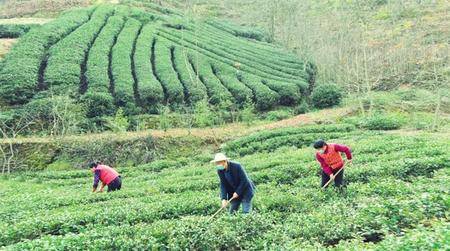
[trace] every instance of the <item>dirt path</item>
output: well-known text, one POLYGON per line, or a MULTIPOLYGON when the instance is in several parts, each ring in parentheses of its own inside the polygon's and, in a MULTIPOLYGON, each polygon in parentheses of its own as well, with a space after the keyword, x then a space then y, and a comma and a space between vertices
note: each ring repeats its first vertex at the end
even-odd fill
MULTIPOLYGON (((254 125, 247 126, 245 123, 235 123, 213 128, 194 128, 190 130, 185 128, 174 128, 166 131, 160 130, 150 130, 134 132, 118 133, 113 133, 107 132, 103 133, 82 135, 70 136, 65 137, 64 140, 71 141, 85 141, 100 140, 109 138, 113 138, 116 140, 127 140, 135 138, 151 136, 159 138, 164 137, 172 137, 189 136, 189 135, 206 139, 228 139, 249 134, 257 131, 271 129, 319 123, 326 121, 334 121, 338 118, 350 113, 350 109, 346 108, 339 108, 335 109, 326 109, 315 112, 300 115, 284 120, 273 122, 264 122, 254 125)), ((18 138, 14 140, 14 143, 47 143, 56 140, 56 138, 50 137, 28 137, 24 138, 18 138)), ((6 143, 6 140, 0 140, 0 143, 6 143)))
POLYGON ((9 18, 7 19, 0 19, 0 24, 44 24, 53 20, 55 19, 51 18, 9 18))
POLYGON ((12 39, 8 38, 6 39, 0 39, 0 58, 2 58, 8 53, 11 48, 17 41, 17 39, 12 39))

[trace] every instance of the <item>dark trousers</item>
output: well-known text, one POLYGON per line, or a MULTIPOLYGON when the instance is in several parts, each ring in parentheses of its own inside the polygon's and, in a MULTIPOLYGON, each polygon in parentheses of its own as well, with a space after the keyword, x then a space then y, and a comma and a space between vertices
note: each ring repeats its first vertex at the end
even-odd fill
POLYGON ((108 183, 108 188, 107 192, 111 192, 116 190, 120 190, 121 188, 122 183, 121 178, 121 176, 119 176, 113 180, 109 185, 108 183))
MULTIPOLYGON (((343 176, 344 170, 341 170, 339 174, 335 176, 334 183, 335 186, 338 187, 342 186, 343 184, 343 176)), ((327 175, 322 169, 322 178, 321 187, 323 187, 330 179, 329 175, 327 175)), ((336 172, 340 170, 338 170, 334 171, 333 169, 333 174, 338 173, 336 172)))
POLYGON ((244 214, 250 213, 250 212, 252 208, 252 199, 246 199, 248 198, 238 199, 240 198, 231 201, 230 213, 236 213, 238 210, 241 204, 242 204, 242 210, 244 214))

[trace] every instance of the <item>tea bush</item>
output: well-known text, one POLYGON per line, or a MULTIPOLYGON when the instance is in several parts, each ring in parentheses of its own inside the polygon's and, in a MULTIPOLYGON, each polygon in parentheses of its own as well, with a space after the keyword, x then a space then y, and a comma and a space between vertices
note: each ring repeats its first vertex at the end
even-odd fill
MULTIPOLYGON (((263 39, 258 31, 228 24, 220 25, 218 20, 196 22, 182 17, 181 13, 166 11, 152 4, 126 1, 127 5, 100 5, 68 11, 55 20, 32 29, 24 35, 5 58, 0 74, 0 103, 10 105, 22 105, 35 99, 57 95, 69 95, 87 108, 86 130, 104 130, 103 118, 113 115, 120 106, 128 117, 146 113, 157 114, 160 106, 167 106, 176 112, 190 110, 200 101, 207 100, 210 104, 236 110, 244 109, 246 103, 253 102, 257 111, 268 111, 280 105, 295 106, 308 94, 307 90, 314 73, 296 56, 269 43, 246 39, 246 38, 263 39)), ((218 116, 222 121, 227 116, 218 116)))
POLYGON ((329 84, 323 84, 314 88, 314 89, 311 95, 311 100, 315 107, 320 108, 324 108, 331 107, 337 105, 341 102, 342 96, 343 96, 342 91, 337 85, 329 84))
POLYGON ((442 138, 431 139, 422 135, 405 137, 387 133, 356 131, 352 125, 317 125, 313 126, 264 131, 231 142, 226 146, 232 149, 251 146, 257 149, 269 149, 256 146, 271 143, 270 151, 255 151, 237 159, 245 168, 258 188, 254 201, 254 213, 247 215, 228 216, 224 212, 212 221, 208 221, 208 216, 214 213, 220 205, 217 175, 207 156, 200 155, 196 158, 181 157, 154 161, 140 166, 117 167, 123 178, 124 183, 121 191, 108 194, 90 194, 92 175, 88 169, 32 172, 15 174, 0 183, 2 198, 0 202, 0 246, 6 250, 59 249, 240 249, 252 250, 269 249, 359 249, 383 249, 392 245, 396 247, 445 247, 445 233, 448 208, 447 186, 449 179, 449 141, 442 138), (336 142, 347 144, 353 149, 354 164, 345 168, 346 189, 340 190, 330 188, 324 191, 320 189, 319 165, 314 158, 314 151, 309 145, 299 148, 287 148, 283 137, 301 138, 301 135, 318 134, 328 135, 336 132, 336 142), (428 241, 413 241, 412 237, 417 237, 428 235, 428 241), (404 236, 397 235, 406 232, 404 236))

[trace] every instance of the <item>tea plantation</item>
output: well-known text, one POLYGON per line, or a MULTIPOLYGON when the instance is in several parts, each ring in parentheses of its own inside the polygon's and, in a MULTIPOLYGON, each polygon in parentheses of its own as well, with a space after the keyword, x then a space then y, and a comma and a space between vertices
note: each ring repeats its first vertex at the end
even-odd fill
POLYGON ((12 106, 22 105, 34 100, 60 95, 68 95, 86 105, 88 118, 93 118, 115 114, 117 108, 122 107, 127 115, 146 113, 157 113, 159 105, 166 105, 174 108, 192 105, 206 99, 213 105, 227 101, 241 108, 245 102, 253 102, 258 110, 268 110, 278 105, 297 105, 307 93, 308 87, 314 83, 315 67, 311 63, 307 63, 271 44, 259 40, 250 33, 239 33, 239 28, 213 20, 202 21, 192 20, 179 14, 142 3, 146 9, 120 5, 101 5, 67 11, 54 21, 32 29, 22 37, 2 62, 0 72, 0 103, 12 106))
MULTIPOLYGON (((444 137, 426 133, 406 136, 394 133, 359 130, 350 125, 319 125, 262 131, 227 142, 222 149, 244 166, 257 187, 253 214, 230 216, 224 212, 212 221, 208 219, 220 206, 218 178, 214 166, 208 163, 213 154, 206 151, 200 155, 160 160, 134 167, 117 167, 123 178, 122 191, 105 194, 91 193, 92 175, 89 170, 48 171, 16 173, 0 181, 0 249, 11 250, 135 250, 165 249, 236 250, 286 249, 387 250, 447 250, 450 246, 448 217, 449 213, 450 141, 444 137), (348 145, 352 148, 354 156, 353 165, 347 166, 345 172, 346 188, 341 190, 330 188, 324 191, 320 187, 319 165, 315 162, 311 141, 319 137, 348 145)), ((123 27, 133 29, 134 22, 123 27)))

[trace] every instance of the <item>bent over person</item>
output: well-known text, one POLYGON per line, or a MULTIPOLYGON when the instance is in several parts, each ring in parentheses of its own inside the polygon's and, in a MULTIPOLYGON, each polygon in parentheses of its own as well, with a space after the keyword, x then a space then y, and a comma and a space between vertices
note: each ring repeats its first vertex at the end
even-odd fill
POLYGON ((211 162, 216 164, 217 168, 217 172, 220 180, 220 188, 222 203, 222 207, 226 207, 231 199, 230 213, 236 212, 242 203, 243 213, 249 213, 252 208, 252 199, 254 195, 255 191, 255 186, 251 180, 250 180, 242 166, 238 163, 230 161, 223 153, 219 153, 215 155, 215 159, 211 162))
POLYGON ((321 186, 323 187, 330 179, 334 180, 335 187, 340 187, 343 183, 343 176, 344 170, 338 171, 344 167, 344 161, 340 153, 345 153, 347 159, 350 164, 352 160, 352 155, 350 147, 344 145, 331 143, 327 144, 324 140, 319 140, 314 143, 314 148, 317 149, 316 158, 320 164, 322 169, 322 179, 321 186), (334 174, 339 173, 336 175, 334 174))
POLYGON ((104 187, 108 185, 108 189, 107 192, 115 191, 116 190, 120 190, 122 184, 121 177, 117 171, 110 167, 106 165, 104 165, 98 162, 93 162, 88 165, 90 166, 91 170, 94 175, 93 192, 96 192, 98 185, 99 181, 103 182, 98 192, 103 192, 104 187))

